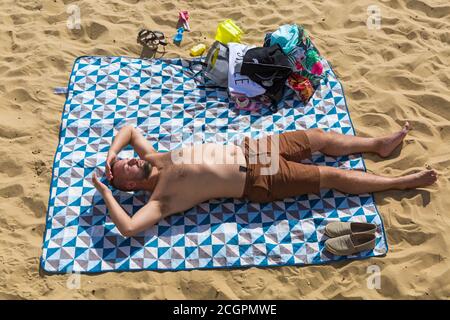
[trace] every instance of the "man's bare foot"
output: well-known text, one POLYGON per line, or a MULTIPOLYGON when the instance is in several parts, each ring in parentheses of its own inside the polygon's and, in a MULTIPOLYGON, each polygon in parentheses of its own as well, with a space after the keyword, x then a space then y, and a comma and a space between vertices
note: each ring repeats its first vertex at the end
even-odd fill
POLYGON ((428 186, 431 185, 436 182, 437 178, 437 174, 436 171, 432 170, 426 170, 416 173, 410 174, 406 176, 400 177, 401 180, 400 185, 400 189, 410 189, 428 186))
POLYGON ((378 154, 382 157, 388 157, 403 140, 405 136, 406 136, 410 129, 410 127, 409 122, 406 122, 402 130, 395 133, 391 135, 379 138, 380 143, 379 145, 378 154))

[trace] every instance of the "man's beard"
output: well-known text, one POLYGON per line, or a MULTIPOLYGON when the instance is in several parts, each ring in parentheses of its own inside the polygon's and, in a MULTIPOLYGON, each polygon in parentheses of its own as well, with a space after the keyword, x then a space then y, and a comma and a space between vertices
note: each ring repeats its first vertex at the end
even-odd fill
POLYGON ((144 178, 147 179, 150 177, 151 171, 151 164, 147 161, 146 160, 143 166, 144 174, 144 178))

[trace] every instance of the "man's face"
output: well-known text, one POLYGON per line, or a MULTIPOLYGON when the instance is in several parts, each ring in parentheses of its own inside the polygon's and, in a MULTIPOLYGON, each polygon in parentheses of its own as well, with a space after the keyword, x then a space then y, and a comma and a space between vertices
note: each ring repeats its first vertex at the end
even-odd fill
POLYGON ((130 182, 135 182, 144 180, 148 178, 150 174, 150 164, 146 161, 140 159, 134 158, 129 159, 122 159, 115 162, 112 166, 114 180, 120 182, 122 184, 130 182))

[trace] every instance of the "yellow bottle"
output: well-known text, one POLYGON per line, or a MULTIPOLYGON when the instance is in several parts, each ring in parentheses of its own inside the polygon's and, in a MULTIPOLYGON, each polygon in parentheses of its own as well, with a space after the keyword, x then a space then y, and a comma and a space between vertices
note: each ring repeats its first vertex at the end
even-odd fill
POLYGON ((200 56, 206 49, 206 45, 202 43, 200 43, 191 48, 190 53, 190 55, 196 57, 196 56, 200 56))
POLYGON ((244 32, 236 25, 232 19, 228 19, 218 24, 216 35, 214 39, 224 44, 226 44, 230 42, 235 42, 240 43, 240 38, 241 36, 244 32))

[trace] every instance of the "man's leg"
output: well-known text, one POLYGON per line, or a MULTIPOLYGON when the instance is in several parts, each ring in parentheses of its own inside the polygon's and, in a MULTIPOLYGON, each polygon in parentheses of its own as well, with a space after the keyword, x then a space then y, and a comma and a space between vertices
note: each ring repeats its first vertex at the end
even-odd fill
POLYGON ((376 192, 392 189, 398 189, 402 190, 428 186, 434 183, 437 178, 437 173, 433 170, 427 170, 399 177, 389 177, 379 176, 365 172, 353 170, 348 170, 325 166, 319 166, 320 176, 320 188, 335 189, 345 193, 356 194, 376 192))
POLYGON ((383 157, 389 156, 392 152, 403 140, 410 128, 407 121, 402 130, 390 135, 376 138, 371 138, 359 137, 351 135, 345 135, 332 132, 326 132, 320 129, 310 129, 305 131, 311 146, 311 152, 319 151, 325 154, 333 156, 338 156, 366 152, 376 153, 383 157))

